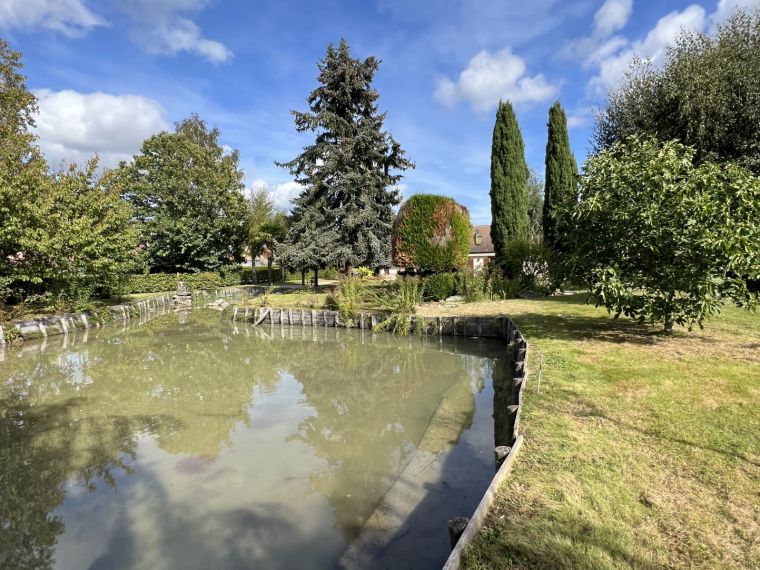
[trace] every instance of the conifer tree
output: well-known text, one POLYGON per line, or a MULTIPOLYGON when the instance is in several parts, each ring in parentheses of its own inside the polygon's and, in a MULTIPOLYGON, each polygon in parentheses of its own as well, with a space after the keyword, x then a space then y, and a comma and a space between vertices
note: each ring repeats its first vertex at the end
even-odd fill
POLYGON ((545 185, 543 211, 543 230, 545 243, 553 250, 558 253, 566 251, 569 228, 568 212, 577 198, 577 184, 578 174, 576 162, 571 150, 567 128, 566 115, 558 100, 550 107, 548 122, 548 136, 545 160, 545 185))
POLYGON ((492 143, 491 168, 491 187, 490 191, 492 219, 491 233, 495 249, 496 263, 503 263, 507 245, 512 240, 527 240, 529 236, 529 205, 528 186, 529 172, 524 155, 524 142, 512 106, 509 102, 500 102, 497 111, 492 143))
POLYGON ((299 258, 298 266, 304 269, 305 253, 312 252, 310 268, 333 266, 349 271, 352 266, 362 265, 371 267, 388 266, 391 260, 391 235, 394 218, 393 207, 400 202, 400 195, 395 187, 401 178, 399 172, 413 166, 398 143, 383 127, 386 114, 379 112, 377 106, 378 92, 371 85, 380 61, 373 57, 362 60, 352 58, 347 41, 341 40, 337 48, 329 44, 325 58, 318 63, 320 84, 308 97, 309 112, 293 111, 297 132, 315 132, 315 141, 293 160, 283 164, 305 189, 295 201, 292 221, 285 249, 290 259, 299 258), (320 249, 308 241, 320 235, 320 249))

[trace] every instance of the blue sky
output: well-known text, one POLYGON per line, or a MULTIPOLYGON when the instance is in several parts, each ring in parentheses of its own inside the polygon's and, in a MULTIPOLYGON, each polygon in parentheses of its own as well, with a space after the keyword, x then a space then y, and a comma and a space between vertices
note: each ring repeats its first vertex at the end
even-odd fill
POLYGON ((144 137, 166 128, 194 111, 222 131, 222 143, 239 150, 248 185, 268 184, 281 206, 299 191, 286 172, 273 164, 294 157, 309 138, 295 133, 289 109, 305 110, 306 95, 316 86, 316 63, 330 43, 346 37, 356 58, 373 55, 383 60, 374 83, 381 93, 380 108, 387 111, 387 125, 418 167, 408 172, 401 187, 405 195, 420 192, 448 194, 469 207, 474 221, 489 222, 489 176, 490 142, 496 105, 500 97, 514 101, 523 134, 529 166, 543 172, 547 109, 558 98, 569 114, 571 140, 579 165, 588 153, 593 109, 619 80, 633 53, 660 62, 665 48, 682 28, 708 31, 736 9, 760 7, 760 0, 457 0, 273 0, 0 0, 0 35, 23 53, 29 85, 39 97, 38 135, 49 162, 81 161, 96 152, 109 167, 135 153, 144 137))

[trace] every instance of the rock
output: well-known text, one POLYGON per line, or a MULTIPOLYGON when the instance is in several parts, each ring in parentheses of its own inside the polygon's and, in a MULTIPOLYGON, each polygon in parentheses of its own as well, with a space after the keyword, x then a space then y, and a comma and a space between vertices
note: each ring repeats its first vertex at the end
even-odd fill
POLYGON ((465 301, 464 297, 457 295, 456 296, 452 296, 447 298, 443 303, 447 306, 457 306, 463 304, 465 301))
POLYGON ((517 295, 519 298, 528 299, 543 297, 544 295, 541 293, 533 291, 527 290, 520 290, 517 295))

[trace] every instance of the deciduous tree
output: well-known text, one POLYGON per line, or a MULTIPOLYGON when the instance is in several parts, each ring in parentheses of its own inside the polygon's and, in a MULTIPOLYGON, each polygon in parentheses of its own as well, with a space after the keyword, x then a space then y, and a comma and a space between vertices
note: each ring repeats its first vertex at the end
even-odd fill
POLYGON ((711 35, 697 32, 683 32, 669 48, 661 65, 639 61, 631 69, 623 85, 609 94, 608 101, 596 118, 595 147, 600 151, 633 134, 646 133, 663 141, 676 140, 695 148, 695 160, 732 160, 760 175, 760 34, 760 10, 751 14, 739 12, 718 27, 711 35))
POLYGON ((760 277, 760 181, 747 170, 732 163, 694 163, 694 150, 674 141, 661 143, 653 139, 638 136, 617 144, 588 160, 581 181, 581 199, 574 214, 576 250, 573 260, 577 274, 586 280, 597 302, 618 316, 622 314, 644 321, 663 322, 666 333, 671 333, 674 325, 701 326, 706 318, 719 311, 722 304, 730 300, 741 306, 755 309, 760 303, 760 292, 751 287, 760 277))
POLYGON ((44 192, 46 168, 45 162, 36 145, 35 137, 31 131, 37 109, 36 99, 26 86, 26 80, 21 71, 23 66, 20 52, 12 50, 5 40, 0 39, 0 302, 16 287, 40 282, 38 257, 35 245, 38 232, 42 230, 44 216, 42 198, 44 192))
POLYGON ((176 124, 175 132, 162 132, 147 139, 131 164, 121 163, 119 176, 125 198, 134 206, 136 218, 141 225, 142 239, 151 271, 184 272, 215 270, 225 264, 240 260, 249 229, 249 213, 243 193, 243 174, 239 167, 238 151, 228 152, 219 142, 219 129, 209 129, 196 114, 176 124))

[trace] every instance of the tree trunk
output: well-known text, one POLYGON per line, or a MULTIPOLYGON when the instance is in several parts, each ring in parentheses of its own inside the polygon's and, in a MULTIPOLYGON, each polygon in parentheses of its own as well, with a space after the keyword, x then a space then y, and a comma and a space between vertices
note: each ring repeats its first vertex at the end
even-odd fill
POLYGON ((673 333, 673 328, 674 322, 671 314, 667 313, 665 316, 664 327, 664 334, 667 336, 671 336, 673 333))
POLYGON ((305 287, 305 279, 306 271, 307 270, 303 269, 301 271, 301 277, 302 287, 305 287))
POLYGON ((267 260, 268 262, 268 284, 272 286, 272 271, 273 257, 269 256, 267 260))
POLYGON ((352 267, 351 261, 350 263, 348 260, 345 264, 344 269, 344 276, 347 277, 351 277, 352 267))
POLYGON ((281 262, 280 265, 280 283, 283 284, 284 284, 286 279, 285 280, 285 276, 286 278, 285 269, 281 262))
POLYGON ((314 273, 314 287, 317 288, 318 286, 318 268, 315 268, 314 273))
POLYGON ((252 265, 252 283, 254 284, 258 284, 256 262, 255 256, 252 255, 251 261, 252 265))

